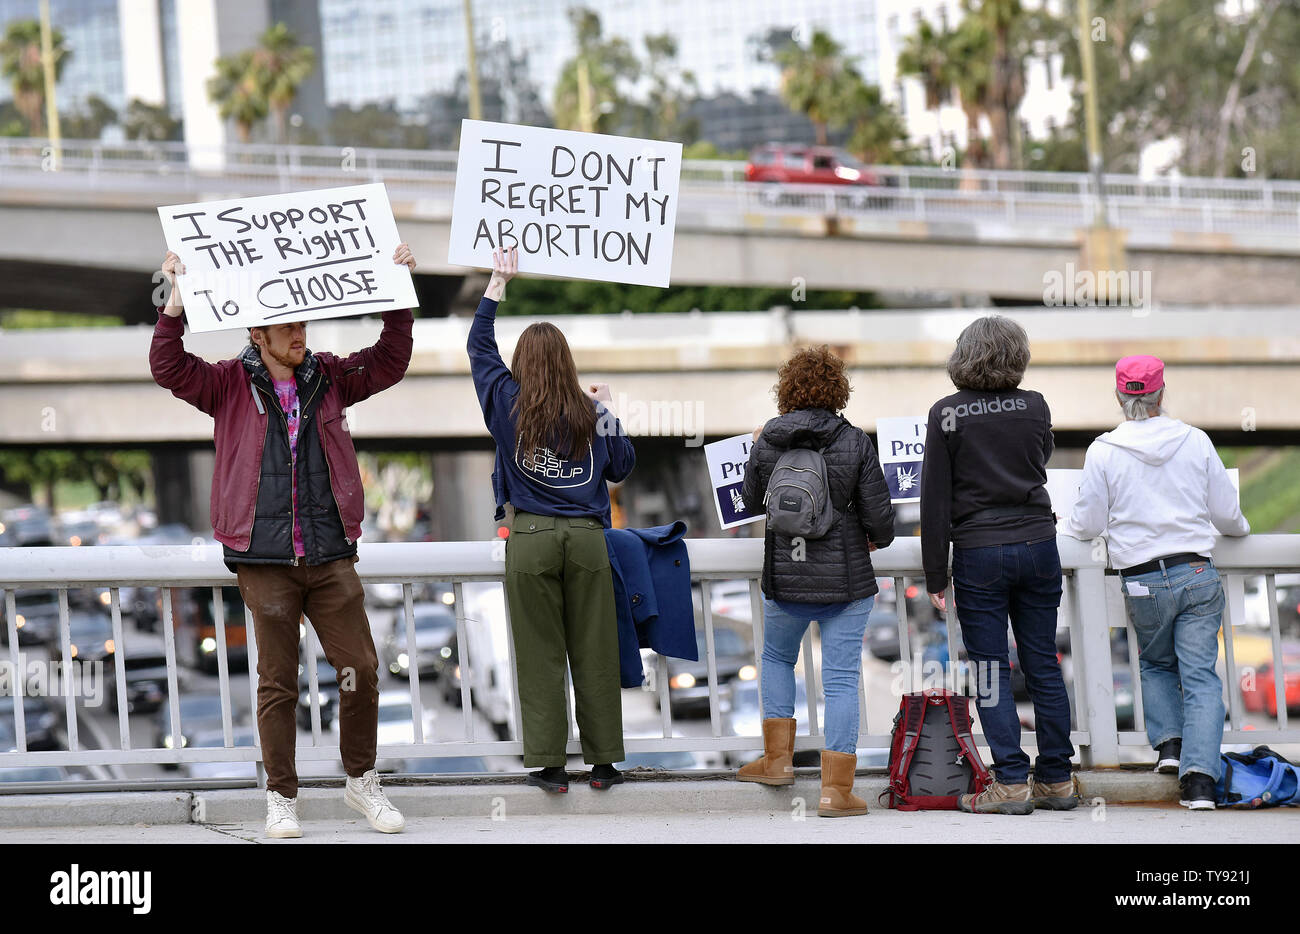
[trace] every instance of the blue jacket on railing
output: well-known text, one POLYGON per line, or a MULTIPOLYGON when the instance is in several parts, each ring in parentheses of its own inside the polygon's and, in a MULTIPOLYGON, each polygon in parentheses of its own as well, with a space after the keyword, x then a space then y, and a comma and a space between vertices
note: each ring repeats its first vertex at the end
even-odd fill
POLYGON ((641 686, 643 678, 640 648, 649 648, 664 655, 698 661, 689 562, 685 540, 686 524, 679 520, 669 525, 640 529, 606 529, 605 534, 613 576, 618 627, 621 686, 625 688, 641 686))

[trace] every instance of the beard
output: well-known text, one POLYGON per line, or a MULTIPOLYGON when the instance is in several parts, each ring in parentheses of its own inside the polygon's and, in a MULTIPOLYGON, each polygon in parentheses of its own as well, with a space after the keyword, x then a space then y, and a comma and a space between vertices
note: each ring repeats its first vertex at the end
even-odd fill
POLYGON ((291 349, 283 353, 278 352, 269 347, 264 347, 264 352, 274 360, 281 365, 295 370, 305 359, 306 348, 302 348, 295 350, 291 349))

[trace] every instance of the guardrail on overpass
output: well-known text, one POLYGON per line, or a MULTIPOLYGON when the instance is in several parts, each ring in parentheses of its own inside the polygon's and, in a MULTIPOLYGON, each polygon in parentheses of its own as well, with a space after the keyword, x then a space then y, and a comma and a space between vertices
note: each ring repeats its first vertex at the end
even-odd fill
MULTIPOLYGON (((86 750, 78 740, 76 696, 66 693, 68 750, 28 752, 19 696, 3 702, 3 716, 16 716, 16 750, 0 753, 0 767, 115 765, 259 761, 259 747, 233 744, 231 692, 245 690, 256 707, 256 654, 254 640, 248 639, 249 675, 243 687, 231 677, 224 623, 214 628, 224 745, 207 748, 139 747, 133 743, 127 716, 125 661, 130 655, 130 635, 123 626, 120 588, 131 583, 161 586, 170 733, 182 736, 176 638, 169 589, 211 586, 215 620, 224 620, 221 587, 234 583, 217 546, 168 547, 6 548, 0 577, 11 671, 21 671, 14 591, 27 588, 56 588, 59 593, 59 658, 67 672, 73 670, 68 607, 68 589, 108 586, 115 649, 110 660, 119 731, 117 748, 86 750)), ((416 646, 412 584, 441 581, 454 585, 464 741, 431 743, 424 738, 418 665, 409 666, 415 743, 380 747, 380 757, 446 757, 523 754, 511 644, 509 661, 511 710, 508 740, 475 735, 470 685, 489 648, 471 637, 465 613, 464 585, 469 582, 501 582, 504 568, 496 542, 447 542, 419 544, 362 544, 357 569, 363 581, 402 583, 407 645, 416 646)), ((1090 543, 1059 537, 1065 586, 1060 620, 1068 628, 1073 664, 1069 685, 1073 720, 1072 738, 1090 767, 1118 765, 1120 745, 1146 745, 1136 653, 1132 648, 1127 662, 1134 691, 1135 730, 1118 730, 1112 664, 1112 630, 1127 630, 1129 647, 1138 645, 1120 602, 1117 579, 1095 556, 1090 543)), ((1283 679, 1275 679, 1275 727, 1246 730, 1234 644, 1246 627, 1245 579, 1263 575, 1268 599, 1267 632, 1274 660, 1282 658, 1281 633, 1275 597, 1275 575, 1300 569, 1299 537, 1291 535, 1264 535, 1222 541, 1213 554, 1226 590, 1224 657, 1230 721, 1225 743, 1300 743, 1300 728, 1288 725, 1283 679)), ((662 736, 626 739, 628 752, 725 751, 761 748, 759 736, 722 735, 710 587, 722 580, 747 580, 755 647, 762 647, 762 620, 759 585, 763 545, 762 539, 688 540, 692 580, 701 584, 702 626, 706 638, 711 736, 675 737, 667 691, 659 692, 662 736)), ((878 574, 894 578, 895 593, 903 594, 903 577, 921 577, 919 539, 905 538, 872 556, 878 574)), ((809 727, 796 738, 796 749, 819 749, 823 741, 817 703, 821 694, 817 660, 808 634, 802 651, 809 727)), ((322 737, 316 665, 307 664, 312 745, 298 747, 299 760, 338 760, 338 745, 322 737)), ((888 749, 890 720, 866 716, 865 694, 860 693, 862 713, 859 749, 888 749)), ((899 650, 903 659, 914 658, 905 598, 897 603, 899 650)), ((946 622, 949 658, 958 659, 958 629, 951 609, 946 622)), ((667 685, 666 662, 657 656, 656 683, 667 685)), ((571 719, 569 753, 579 753, 571 719)), ((317 655, 308 629, 308 659, 317 655)), ((951 685, 957 670, 950 668, 944 676, 951 685)), ((924 672, 911 671, 917 688, 924 672)), ((246 611, 246 633, 252 630, 251 614, 246 611)))
MULTIPOLYGON (((181 142, 140 142, 63 141, 56 172, 48 139, 0 139, 0 187, 21 186, 51 190, 101 188, 106 191, 155 190, 171 199, 184 191, 207 198, 383 181, 396 196, 429 199, 428 208, 449 215, 458 154, 453 151, 243 144, 206 148, 181 142)), ((683 183, 679 224, 707 223, 710 217, 746 214, 844 216, 864 215, 923 221, 954 221, 1082 227, 1092 224, 1098 204, 1096 181, 1090 174, 871 165, 877 187, 746 183, 743 161, 685 160, 682 167, 683 183)), ((1157 178, 1112 174, 1105 177, 1108 219, 1114 227, 1163 231, 1300 234, 1300 182, 1261 179, 1157 178)))

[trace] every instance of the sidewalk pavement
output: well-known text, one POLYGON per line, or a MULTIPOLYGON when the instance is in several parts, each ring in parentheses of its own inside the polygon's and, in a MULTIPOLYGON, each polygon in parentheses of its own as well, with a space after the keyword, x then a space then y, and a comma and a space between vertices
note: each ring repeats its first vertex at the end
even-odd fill
POLYGON ((1176 780, 1145 771, 1111 770, 1078 773, 1082 804, 1070 812, 1039 811, 1021 818, 953 812, 899 812, 875 803, 886 782, 883 775, 860 776, 855 790, 872 805, 866 818, 821 819, 815 814, 820 787, 814 770, 803 770, 794 787, 770 788, 722 778, 664 778, 661 773, 639 777, 601 793, 575 781, 567 795, 551 796, 515 780, 387 782, 386 792, 408 821, 404 834, 380 835, 344 805, 341 786, 302 788, 298 805, 304 833, 302 840, 264 841, 265 792, 251 788, 196 791, 144 791, 0 796, 0 845, 30 842, 69 843, 423 843, 626 842, 630 843, 835 842, 1246 843, 1293 842, 1300 827, 1300 809, 1192 812, 1178 806, 1176 780))

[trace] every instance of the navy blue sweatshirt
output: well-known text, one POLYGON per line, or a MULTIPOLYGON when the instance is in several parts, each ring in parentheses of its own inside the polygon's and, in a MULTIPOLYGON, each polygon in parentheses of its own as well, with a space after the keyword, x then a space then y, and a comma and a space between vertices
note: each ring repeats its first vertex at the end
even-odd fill
POLYGON ((495 314, 498 303, 485 297, 481 300, 470 328, 467 347, 473 380, 486 425, 497 446, 493 484, 499 522, 504 516, 504 503, 509 502, 518 510, 553 516, 593 516, 610 528, 610 503, 606 480, 619 483, 629 475, 635 463, 634 446, 616 417, 597 401, 596 433, 593 445, 573 460, 565 460, 546 447, 522 457, 515 447, 519 432, 511 413, 520 388, 499 354, 494 331, 495 314))

